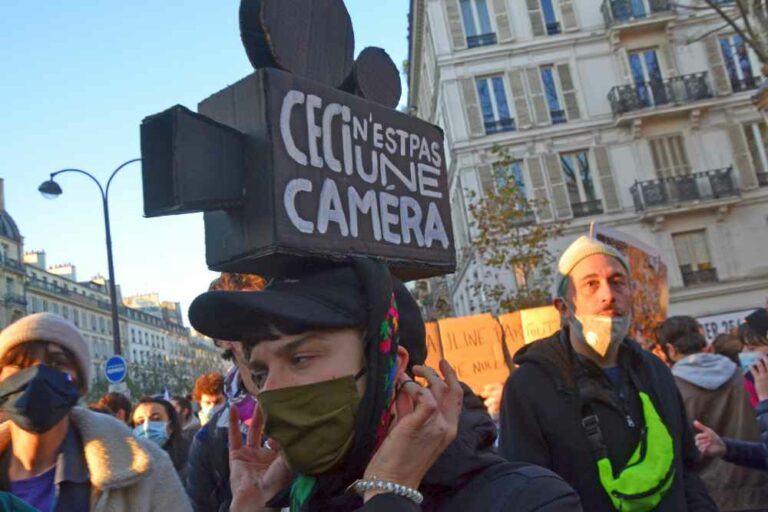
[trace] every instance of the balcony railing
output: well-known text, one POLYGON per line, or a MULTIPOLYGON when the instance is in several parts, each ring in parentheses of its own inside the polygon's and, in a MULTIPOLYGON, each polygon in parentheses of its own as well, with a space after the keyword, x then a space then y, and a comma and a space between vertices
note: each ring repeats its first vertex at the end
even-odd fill
POLYGON ((757 173, 757 177, 758 185, 761 187, 768 187, 768 172, 759 172, 757 173))
POLYGON ((755 89, 759 87, 762 82, 762 78, 758 77, 750 76, 739 79, 740 78, 731 78, 730 80, 733 92, 740 92, 755 89))
POLYGON ((557 124, 566 123, 567 119, 566 114, 564 110, 554 110, 549 112, 553 123, 553 124, 557 124))
POLYGON ((613 87, 609 93, 608 97, 614 116, 620 115, 635 111, 651 108, 672 105, 680 105, 707 99, 714 97, 710 86, 707 72, 701 72, 658 81, 643 82, 613 87))
POLYGON ((637 212, 658 208, 669 207, 688 202, 713 200, 739 196, 740 192, 733 175, 733 167, 721 169, 681 176, 640 182, 636 182, 630 189, 634 202, 637 212))
POLYGON ((509 118, 503 119, 491 121, 485 121, 484 125, 486 134, 491 134, 510 131, 514 131, 516 128, 516 124, 514 119, 509 118))
POLYGON ((18 305, 24 307, 28 304, 24 296, 12 293, 7 293, 4 297, 5 304, 18 305))
POLYGON ((681 270, 683 281, 685 286, 697 285, 718 282, 717 270, 714 268, 703 270, 681 270))
POLYGON ((493 45, 497 43, 497 37, 495 33, 489 33, 485 34, 471 36, 467 36, 467 44, 468 48, 474 48, 484 46, 493 45))
POLYGON ((598 199, 599 200, 595 200, 577 203, 572 203, 571 206, 573 213, 574 217, 578 218, 601 214, 603 213, 603 209, 602 200, 598 199))
POLYGON ((648 5, 651 9, 647 9, 645 3, 641 0, 604 0, 601 9, 606 27, 610 29, 613 25, 631 22, 636 20, 643 19, 656 14, 666 12, 672 12, 674 9, 674 3, 669 0, 649 0, 648 5))

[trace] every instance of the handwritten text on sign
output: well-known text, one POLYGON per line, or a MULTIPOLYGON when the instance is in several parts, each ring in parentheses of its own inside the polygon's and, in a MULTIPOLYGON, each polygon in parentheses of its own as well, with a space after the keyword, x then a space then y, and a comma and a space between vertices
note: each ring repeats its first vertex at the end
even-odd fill
POLYGON ((435 199, 443 199, 444 192, 438 187, 443 165, 442 144, 438 141, 429 141, 427 137, 388 125, 374 116, 359 117, 345 104, 325 101, 319 96, 292 89, 284 97, 280 117, 280 131, 286 152, 300 166, 310 166, 328 174, 318 189, 309 178, 292 178, 285 186, 283 202, 288 217, 297 230, 305 234, 326 233, 333 227, 344 237, 357 237, 361 221, 369 223, 375 240, 397 245, 414 243, 419 247, 431 248, 436 243, 447 249, 450 244, 444 221, 435 199), (296 197, 307 193, 317 204, 317 213, 305 219, 298 211, 296 197), (333 175, 356 176, 363 186, 338 183, 333 175), (292 124, 302 124, 301 134, 293 133, 292 124), (335 149, 341 139, 341 152, 335 149))
POLYGON ((505 381, 508 375, 508 370, 504 361, 501 343, 501 327, 491 314, 478 315, 478 316, 448 319, 438 321, 443 354, 446 360, 456 369, 459 379, 467 384, 477 393, 482 393, 486 384, 494 384, 505 381))

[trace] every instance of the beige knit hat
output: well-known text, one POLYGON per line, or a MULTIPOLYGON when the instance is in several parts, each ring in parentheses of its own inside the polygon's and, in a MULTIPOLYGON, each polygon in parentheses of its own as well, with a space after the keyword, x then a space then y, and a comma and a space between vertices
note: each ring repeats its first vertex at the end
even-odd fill
POLYGON ((564 295, 567 278, 579 262, 590 256, 600 254, 616 258, 624 267, 629 274, 630 270, 629 264, 623 255, 614 247, 604 243, 591 236, 581 236, 568 247, 559 259, 553 297, 561 297, 564 295))
POLYGON ((91 376, 91 355, 89 346, 84 339, 78 328, 66 319, 58 315, 50 313, 38 313, 24 317, 5 328, 0 335, 0 360, 12 348, 27 342, 38 341, 43 341, 55 343, 70 350, 75 357, 76 363, 85 379, 83 389, 87 389, 91 376))

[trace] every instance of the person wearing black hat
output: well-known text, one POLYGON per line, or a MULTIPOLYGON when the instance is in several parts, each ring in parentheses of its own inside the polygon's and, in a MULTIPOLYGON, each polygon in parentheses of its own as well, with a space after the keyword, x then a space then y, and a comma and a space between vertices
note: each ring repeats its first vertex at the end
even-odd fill
POLYGON ((232 510, 262 510, 266 507, 289 507, 296 511, 339 510, 433 510, 438 511, 481 510, 581 510, 578 498, 570 487, 556 475, 539 467, 508 463, 492 452, 495 430, 480 401, 461 387, 451 367, 445 361, 439 365, 443 378, 429 368, 414 364, 411 374, 425 378, 429 387, 421 387, 409 377, 409 345, 422 363, 425 350, 422 321, 412 297, 401 289, 384 265, 369 259, 355 259, 346 264, 307 273, 295 279, 273 280, 263 292, 209 292, 195 299, 189 311, 190 321, 198 331, 218 339, 241 341, 249 360, 254 382, 260 390, 250 433, 245 443, 236 435, 229 436, 232 510), (400 340, 404 333, 421 339, 400 340), (261 444, 262 427, 268 442, 261 444))

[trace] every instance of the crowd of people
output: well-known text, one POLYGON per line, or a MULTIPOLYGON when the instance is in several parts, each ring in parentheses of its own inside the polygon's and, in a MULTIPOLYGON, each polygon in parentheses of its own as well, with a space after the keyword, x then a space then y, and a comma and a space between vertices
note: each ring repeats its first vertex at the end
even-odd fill
POLYGON ((572 244, 560 257, 553 303, 563 319, 559 332, 526 346, 511 358, 509 379, 483 398, 471 391, 444 360, 437 369, 426 367, 425 324, 409 290, 380 261, 355 257, 328 267, 307 269, 294 278, 266 281, 255 276, 224 275, 194 301, 188 314, 194 329, 213 338, 232 365, 229 373, 200 375, 188 396, 153 395, 132 399, 112 391, 88 406, 79 406, 87 392, 92 364, 88 346, 79 330, 64 318, 48 313, 28 315, 0 332, 0 511, 324 511, 667 511, 768 511, 768 308, 757 308, 737 330, 707 343, 700 325, 691 317, 673 316, 658 326, 656 351, 647 351, 629 337, 632 320, 631 272, 626 259, 614 248, 586 235, 572 244))

